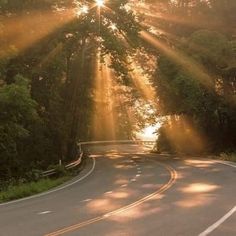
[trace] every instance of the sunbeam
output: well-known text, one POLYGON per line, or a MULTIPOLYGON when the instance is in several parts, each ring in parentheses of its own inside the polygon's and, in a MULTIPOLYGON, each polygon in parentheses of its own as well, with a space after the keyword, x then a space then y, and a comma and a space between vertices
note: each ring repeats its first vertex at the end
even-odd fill
POLYGON ((114 140, 116 137, 115 131, 114 102, 115 101, 113 91, 113 87, 112 76, 110 68, 108 68, 108 58, 105 59, 105 64, 100 63, 100 56, 98 52, 97 56, 95 70, 96 70, 95 75, 95 93, 94 97, 95 105, 94 103, 93 133, 93 138, 96 140, 100 140, 109 139, 114 140))
POLYGON ((132 80, 137 90, 139 91, 143 98, 150 102, 154 103, 156 99, 156 95, 154 89, 151 85, 147 77, 146 75, 145 77, 143 70, 134 62, 132 62, 131 66, 132 70, 131 75, 132 80))
POLYGON ((140 35, 141 35, 142 40, 143 39, 149 43, 154 47, 159 50, 176 63, 176 64, 181 66, 187 72, 193 76, 202 83, 205 87, 209 89, 213 89, 214 85, 213 80, 204 69, 203 66, 202 66, 192 59, 181 52, 176 50, 172 48, 168 45, 162 42, 155 37, 151 34, 145 31, 142 31, 140 35))
POLYGON ((200 153, 205 149, 206 145, 206 140, 205 138, 189 119, 185 116, 173 116, 169 117, 166 117, 166 123, 161 127, 162 131, 162 137, 164 136, 167 142, 173 150, 174 150, 181 153, 200 153))
POLYGON ((6 17, 2 22, 4 26, 4 34, 3 32, 4 42, 0 46, 0 58, 7 57, 9 52, 8 50, 7 50, 9 46, 14 45, 18 52, 21 52, 38 42, 45 37, 69 22, 74 18, 73 10, 66 10, 61 12, 42 12, 44 13, 36 12, 32 12, 27 15, 21 16, 20 15, 14 16, 6 17))

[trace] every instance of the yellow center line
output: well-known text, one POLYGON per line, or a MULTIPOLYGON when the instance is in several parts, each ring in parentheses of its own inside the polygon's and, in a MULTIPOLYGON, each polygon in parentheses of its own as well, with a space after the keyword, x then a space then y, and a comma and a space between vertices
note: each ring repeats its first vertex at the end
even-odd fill
POLYGON ((107 213, 101 216, 96 217, 80 223, 69 226, 51 233, 44 235, 47 236, 56 236, 64 234, 69 232, 74 231, 91 224, 96 222, 101 221, 110 217, 121 213, 129 210, 157 196, 165 191, 171 187, 175 182, 177 178, 177 172, 170 166, 162 163, 158 163, 163 166, 170 172, 170 177, 169 181, 156 191, 146 196, 141 199, 134 202, 128 205, 113 211, 107 213))

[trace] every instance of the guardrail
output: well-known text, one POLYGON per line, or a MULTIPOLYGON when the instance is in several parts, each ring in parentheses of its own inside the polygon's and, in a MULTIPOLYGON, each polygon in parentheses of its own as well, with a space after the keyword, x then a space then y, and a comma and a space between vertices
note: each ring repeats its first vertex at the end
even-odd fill
MULTIPOLYGON (((65 170, 66 169, 68 170, 76 167, 82 162, 83 152, 81 152, 79 158, 77 160, 70 163, 65 166, 65 170)), ((55 169, 52 169, 42 172, 41 176, 43 177, 47 177, 55 174, 56 172, 56 170, 55 169)))
POLYGON ((151 144, 151 145, 156 143, 156 141, 146 140, 111 140, 109 141, 96 141, 80 142, 79 141, 78 146, 87 145, 102 145, 111 144, 109 145, 116 144, 151 144))
MULTIPOLYGON (((77 160, 70 163, 65 166, 65 169, 69 170, 70 169, 77 167, 82 161, 83 153, 84 155, 82 148, 83 145, 104 145, 121 144, 148 144, 152 145, 155 144, 155 141, 141 140, 113 140, 109 141, 96 141, 80 142, 76 145, 78 145, 80 155, 78 159, 77 160)), ((42 172, 41 176, 43 177, 47 177, 52 175, 56 173, 56 171, 55 169, 52 169, 42 172)))

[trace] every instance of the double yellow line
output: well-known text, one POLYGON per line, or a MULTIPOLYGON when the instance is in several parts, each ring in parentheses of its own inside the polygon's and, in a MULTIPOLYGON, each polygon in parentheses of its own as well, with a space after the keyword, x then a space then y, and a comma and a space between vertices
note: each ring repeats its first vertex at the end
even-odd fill
POLYGON ((156 191, 148 195, 143 198, 132 203, 128 205, 113 211, 107 213, 101 216, 99 216, 83 222, 69 226, 64 228, 45 235, 46 236, 56 236, 71 232, 96 222, 104 220, 110 217, 129 210, 157 196, 165 191, 171 187, 175 182, 177 178, 177 172, 170 166, 162 163, 158 163, 161 165, 165 168, 170 172, 170 177, 169 181, 156 191))

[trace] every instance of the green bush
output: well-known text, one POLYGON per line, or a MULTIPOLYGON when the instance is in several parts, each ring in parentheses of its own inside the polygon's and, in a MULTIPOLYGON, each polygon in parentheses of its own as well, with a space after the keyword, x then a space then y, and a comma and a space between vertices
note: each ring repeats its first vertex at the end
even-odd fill
POLYGON ((53 169, 55 170, 55 174, 52 176, 57 177, 61 177, 67 174, 67 170, 66 170, 65 166, 57 164, 58 165, 53 165, 49 166, 49 168, 47 169, 51 170, 49 169, 53 169))
POLYGON ((42 192, 50 189, 57 186, 70 179, 70 177, 69 176, 65 176, 57 179, 43 179, 36 182, 22 183, 24 184, 16 185, 11 185, 5 190, 0 192, 0 203, 3 202, 4 202, 25 197, 42 192))
POLYGON ((220 158, 221 160, 230 161, 236 162, 236 153, 234 152, 230 153, 222 153, 220 154, 220 158))

